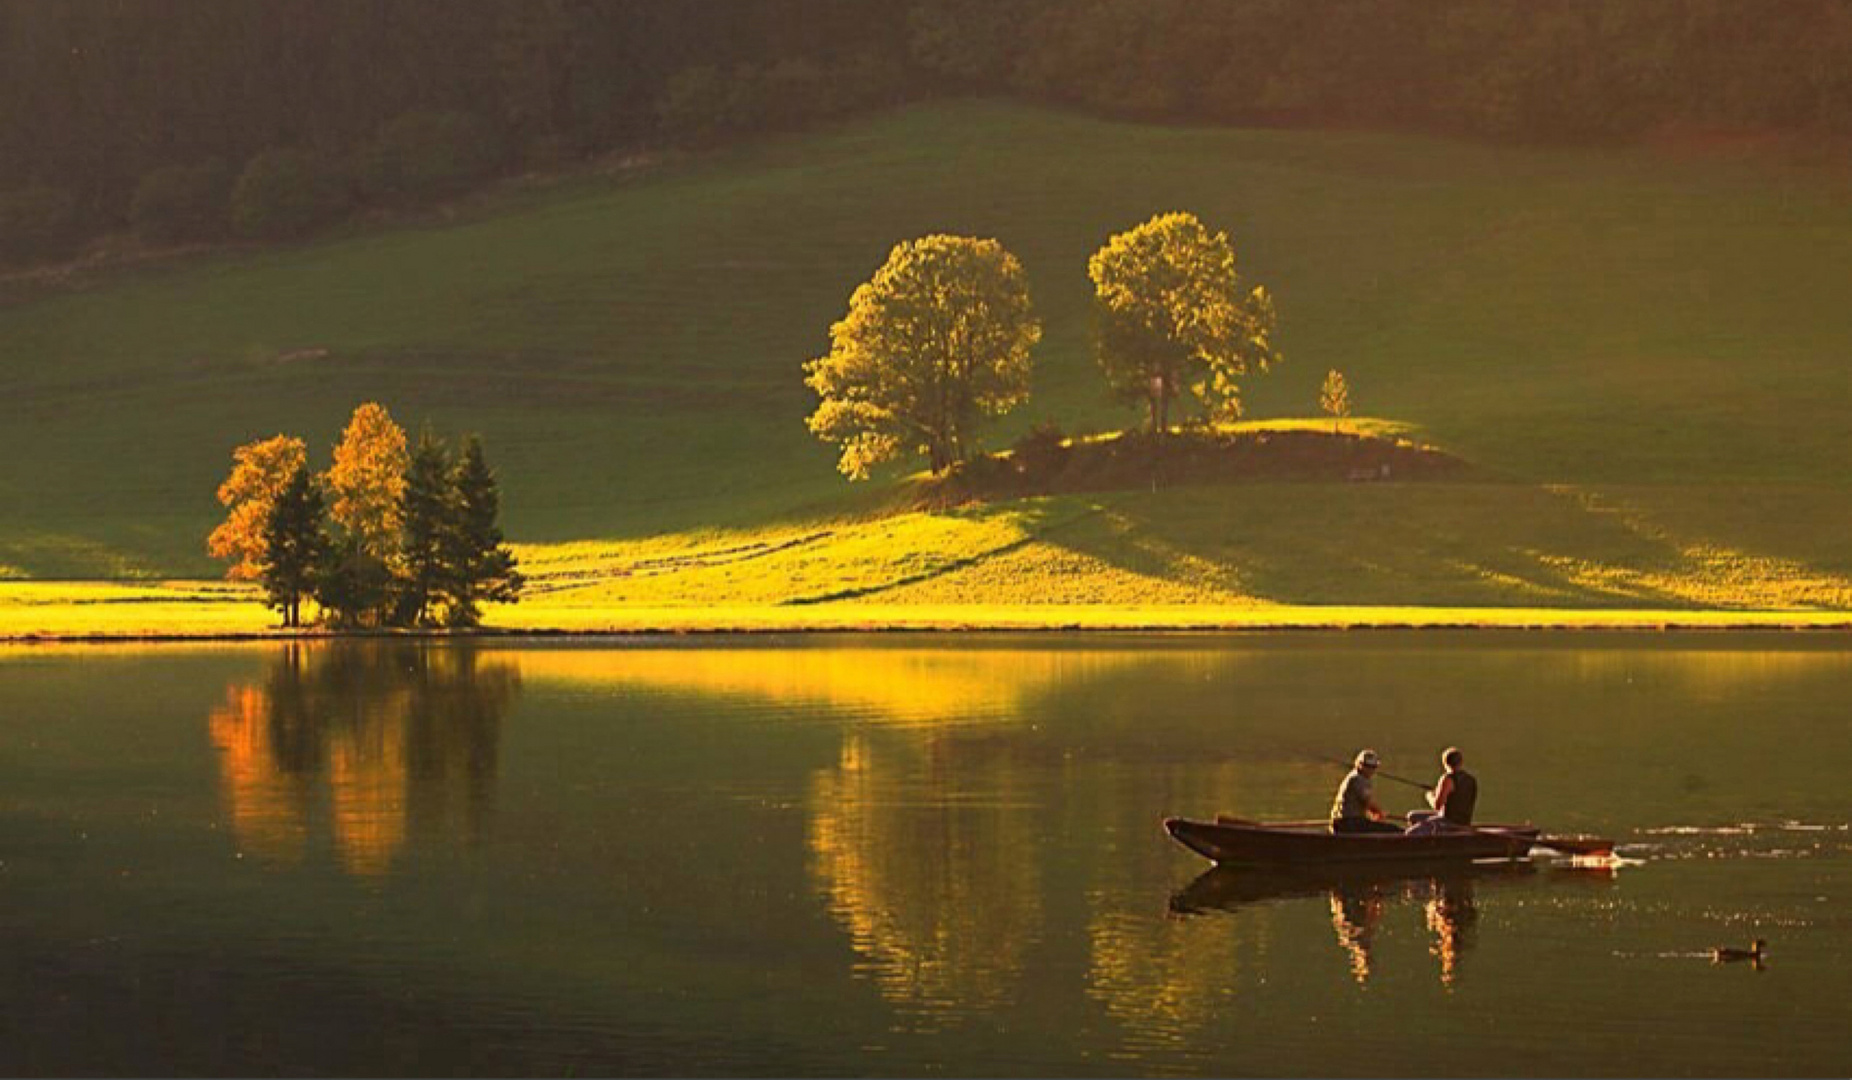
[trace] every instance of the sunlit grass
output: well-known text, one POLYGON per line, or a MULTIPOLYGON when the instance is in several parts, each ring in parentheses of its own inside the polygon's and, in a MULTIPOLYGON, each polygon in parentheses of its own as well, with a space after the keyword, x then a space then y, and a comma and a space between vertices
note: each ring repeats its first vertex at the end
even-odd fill
POLYGON ((482 432, 505 489, 505 523, 535 584, 528 603, 490 612, 492 624, 531 629, 1048 625, 1648 624, 1852 609, 1852 393, 1842 368, 1852 340, 1836 291, 1852 276, 1852 228, 1837 187, 1817 177, 1739 164, 1663 161, 1644 151, 1511 149, 1400 136, 1134 127, 1014 107, 963 103, 917 109, 820 134, 738 148, 611 184, 589 180, 479 218, 136 272, 77 293, 0 310, 0 457, 0 577, 143 579, 128 591, 0 592, 0 634, 265 633, 273 618, 253 601, 154 584, 160 576, 213 574, 201 548, 233 445, 284 430, 309 438, 319 465, 355 402, 382 399, 405 421, 482 432), (1080 440, 1101 440, 1139 416, 1106 400, 1088 345, 1085 257, 1109 232, 1174 207, 1231 231, 1246 271, 1278 296, 1286 364, 1245 388, 1252 427, 1330 430, 1311 413, 1325 371, 1343 369, 1360 413, 1344 431, 1432 442, 1474 463, 1474 483, 1241 485, 1055 496, 940 513, 904 512, 906 483, 847 487, 805 427, 800 363, 824 347, 829 322, 896 239, 939 229, 998 237, 1024 260, 1046 328, 1030 406, 989 433, 993 449, 1045 419, 1080 440))
POLYGON ((1234 236, 1245 270, 1278 296, 1285 364, 1245 389, 1251 416, 1307 415, 1329 367, 1346 372, 1357 411, 1404 419, 1477 464, 1531 483, 1682 485, 1696 504, 1717 501, 1707 485, 1818 484, 1817 505, 1841 515, 1852 464, 1852 410, 1839 359, 1852 351, 1836 291, 1852 274, 1852 231, 1836 182, 1742 165, 1659 160, 1646 151, 1526 150, 1387 135, 1136 127, 1009 106, 964 103, 915 109, 830 132, 744 147, 616 182, 591 181, 509 202, 506 213, 138 272, 76 294, 0 310, 0 354, 9 386, 0 408, 0 457, 23 465, 0 474, 0 561, 17 574, 211 573, 200 546, 218 511, 211 495, 237 443, 286 430, 311 439, 320 461, 356 401, 384 400, 400 418, 481 431, 506 484, 509 531, 522 540, 623 539, 716 526, 749 527, 851 497, 801 419, 811 405, 798 366, 824 346, 829 323, 895 240, 933 230, 996 236, 1022 257, 1046 325, 1030 407, 995 431, 996 447, 1044 418, 1080 435, 1123 427, 1137 414, 1107 402, 1088 350, 1084 258, 1108 233, 1163 209, 1186 208, 1234 236))
POLYGON ((257 591, 215 582, 157 582, 128 584, 107 582, 0 582, 0 638, 47 637, 198 637, 262 634, 275 624, 275 619, 259 602, 257 591))

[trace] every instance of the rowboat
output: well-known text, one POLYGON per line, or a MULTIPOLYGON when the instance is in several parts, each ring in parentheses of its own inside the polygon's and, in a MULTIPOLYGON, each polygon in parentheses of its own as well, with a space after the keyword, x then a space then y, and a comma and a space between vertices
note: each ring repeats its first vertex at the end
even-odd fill
POLYGON ((1211 822, 1169 817, 1163 824, 1171 836, 1190 850, 1221 865, 1287 866, 1402 861, 1512 859, 1524 857, 1538 840, 1539 829, 1526 825, 1486 825, 1467 830, 1413 836, 1387 833, 1333 834, 1320 825, 1224 821, 1211 822))

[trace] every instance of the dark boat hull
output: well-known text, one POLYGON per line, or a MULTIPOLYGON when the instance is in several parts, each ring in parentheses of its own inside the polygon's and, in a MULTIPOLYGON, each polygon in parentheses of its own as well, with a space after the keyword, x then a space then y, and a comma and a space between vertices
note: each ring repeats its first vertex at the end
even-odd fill
POLYGON ((1499 832, 1479 831, 1417 836, 1384 833, 1340 834, 1297 828, 1206 822, 1175 818, 1165 820, 1165 828, 1181 845, 1221 865, 1288 866, 1444 860, 1519 858, 1528 853, 1539 830, 1525 826, 1498 826, 1499 832))

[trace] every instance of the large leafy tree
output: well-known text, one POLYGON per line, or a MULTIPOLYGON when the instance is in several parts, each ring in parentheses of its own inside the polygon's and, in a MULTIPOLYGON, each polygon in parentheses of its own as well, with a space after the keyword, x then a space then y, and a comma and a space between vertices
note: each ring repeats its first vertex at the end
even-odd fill
POLYGON ((267 512, 264 530, 264 554, 260 575, 269 605, 283 615, 285 628, 301 626, 300 601, 315 590, 317 577, 325 558, 327 540, 323 525, 324 501, 318 486, 305 465, 297 465, 267 512))
POLYGON ((493 473, 486 462, 479 438, 470 436, 450 473, 448 525, 440 535, 440 551, 444 574, 443 588, 448 607, 447 620, 451 626, 475 626, 479 620, 481 602, 513 602, 518 600, 525 579, 517 569, 514 554, 504 544, 499 522, 499 489, 493 473))
POLYGON ((1273 345, 1276 317, 1271 297, 1261 286, 1248 287, 1237 272, 1234 251, 1225 233, 1211 233, 1194 215, 1179 212, 1160 215, 1111 239, 1089 259, 1089 273, 1094 283, 1098 358, 1114 393, 1125 400, 1147 402, 1151 429, 1157 433, 1169 428, 1171 400, 1186 393, 1198 401, 1211 419, 1230 419, 1240 416, 1239 378, 1249 373, 1265 371, 1280 359, 1273 345))
POLYGON ((306 446, 300 438, 279 435, 240 446, 233 453, 233 469, 216 493, 219 501, 228 509, 227 519, 214 529, 207 539, 207 550, 212 557, 231 561, 226 575, 233 580, 253 581, 259 579, 266 552, 265 530, 272 507, 295 473, 306 465, 306 446))
POLYGON ((974 430, 981 416, 1002 414, 1028 398, 1031 348, 1040 336, 1020 262, 995 240, 934 234, 897 245, 873 277, 854 291, 845 317, 831 327, 831 352, 806 364, 807 383, 822 400, 807 422, 813 434, 843 446, 838 468, 852 479, 866 479, 872 466, 911 451, 925 455, 936 473, 964 459, 971 449, 974 430))
POLYGON ((362 550, 388 565, 397 560, 402 518, 408 456, 406 435, 382 405, 370 402, 357 407, 334 452, 333 464, 326 477, 326 486, 332 498, 332 517, 347 534, 355 538, 362 550))

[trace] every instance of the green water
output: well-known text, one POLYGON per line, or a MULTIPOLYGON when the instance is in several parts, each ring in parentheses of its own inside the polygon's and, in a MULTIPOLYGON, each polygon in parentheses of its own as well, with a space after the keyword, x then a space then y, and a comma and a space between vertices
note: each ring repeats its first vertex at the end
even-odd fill
MULTIPOLYGON (((1831 636, 1305 634, 1216 637, 855 637, 531 646, 346 643, 204 647, 22 647, 0 651, 0 1071, 11 1074, 1845 1075, 1852 1049, 1852 797, 1852 639, 1831 636), (1390 772, 1430 780, 1445 745, 1460 744, 1481 781, 1480 817, 1618 837, 1626 857, 1618 868, 1537 863, 1405 876, 1211 874, 1158 827, 1165 814, 1319 817, 1343 771, 1319 760, 1374 746, 1390 772), (1765 964, 1712 964, 1709 948, 1769 940, 1765 964)), ((1413 808, 1417 792, 1380 784, 1391 810, 1413 808)))

